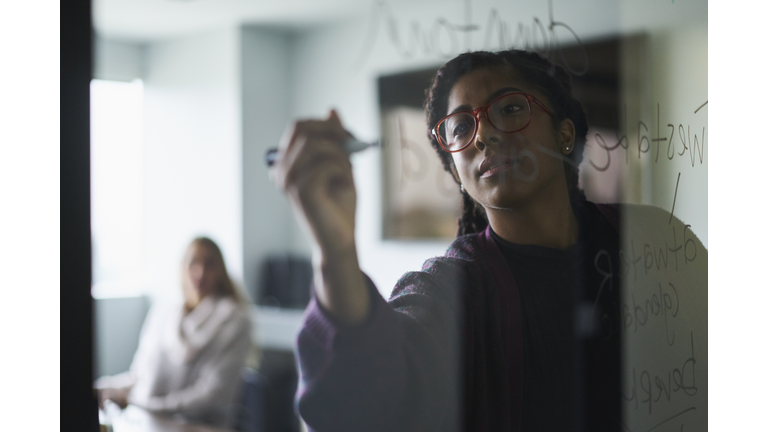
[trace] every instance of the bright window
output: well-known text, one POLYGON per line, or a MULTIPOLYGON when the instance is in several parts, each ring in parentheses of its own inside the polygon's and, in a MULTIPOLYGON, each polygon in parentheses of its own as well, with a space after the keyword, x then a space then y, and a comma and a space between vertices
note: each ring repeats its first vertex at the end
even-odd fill
POLYGON ((143 84, 139 79, 129 83, 98 80, 92 80, 91 85, 91 217, 93 256, 93 283, 92 292, 95 297, 109 297, 135 295, 143 292, 141 272, 142 241, 143 163, 143 135, 142 126, 143 84))

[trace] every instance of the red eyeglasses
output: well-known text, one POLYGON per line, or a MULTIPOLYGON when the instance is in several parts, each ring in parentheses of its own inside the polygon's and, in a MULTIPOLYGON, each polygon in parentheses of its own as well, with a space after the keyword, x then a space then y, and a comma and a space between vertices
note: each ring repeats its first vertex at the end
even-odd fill
POLYGON ((524 129, 530 124, 532 116, 531 102, 535 103, 550 115, 554 113, 533 95, 519 92, 505 94, 495 99, 485 106, 479 107, 474 110, 460 111, 452 114, 440 120, 431 132, 443 149, 449 153, 463 151, 476 137, 481 112, 492 126, 497 130, 506 133, 518 132, 524 129))

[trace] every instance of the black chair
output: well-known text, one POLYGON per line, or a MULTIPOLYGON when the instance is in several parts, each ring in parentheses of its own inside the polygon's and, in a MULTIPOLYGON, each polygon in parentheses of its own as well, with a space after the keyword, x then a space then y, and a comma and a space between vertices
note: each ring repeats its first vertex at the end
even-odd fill
POLYGON ((285 308, 304 309, 310 300, 310 286, 312 281, 313 273, 311 262, 308 258, 290 255, 270 256, 262 263, 260 289, 256 296, 256 303, 260 305, 285 308))
POLYGON ((295 411, 294 400, 298 380, 293 353, 289 351, 267 349, 263 351, 259 371, 247 368, 243 371, 241 401, 236 430, 243 432, 300 432, 300 421, 295 411))
POLYGON ((266 432, 266 396, 268 384, 266 377, 254 370, 249 368, 245 368, 242 375, 242 390, 236 429, 241 432, 266 432))

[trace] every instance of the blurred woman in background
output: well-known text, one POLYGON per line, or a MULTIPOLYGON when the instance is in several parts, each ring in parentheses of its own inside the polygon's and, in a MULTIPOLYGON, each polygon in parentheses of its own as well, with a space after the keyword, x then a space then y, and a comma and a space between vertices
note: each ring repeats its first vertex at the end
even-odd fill
POLYGON ((210 238, 198 237, 192 241, 188 247, 182 263, 182 282, 184 302, 167 307, 153 307, 144 324, 138 348, 129 371, 115 376, 104 377, 96 381, 100 407, 108 399, 123 407, 130 404, 155 412, 178 414, 189 420, 227 427, 233 423, 235 402, 239 394, 241 373, 251 346, 251 324, 245 302, 228 275, 221 250, 210 238))

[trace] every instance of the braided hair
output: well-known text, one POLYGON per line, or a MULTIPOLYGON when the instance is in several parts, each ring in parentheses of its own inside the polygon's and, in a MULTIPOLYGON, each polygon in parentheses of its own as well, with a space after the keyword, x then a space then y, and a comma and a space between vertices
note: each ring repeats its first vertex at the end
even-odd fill
MULTIPOLYGON (((427 116, 428 131, 432 130, 440 120, 447 115, 448 99, 455 83, 464 75, 475 69, 494 67, 511 67, 524 82, 542 92, 549 99, 554 113, 551 117, 554 125, 567 118, 574 123, 576 133, 573 152, 564 156, 567 160, 563 162, 569 196, 572 202, 585 199, 583 191, 578 186, 579 170, 578 166, 582 160, 588 126, 585 113, 581 103, 572 96, 570 76, 566 70, 531 52, 515 50, 488 52, 483 51, 463 53, 448 62, 439 69, 427 94, 424 106, 427 116)), ((484 209, 462 188, 462 214, 458 221, 458 235, 482 232, 489 225, 484 209)), ((428 132, 432 147, 436 150, 446 171, 452 173, 453 160, 451 154, 442 149, 435 137, 428 132)))

